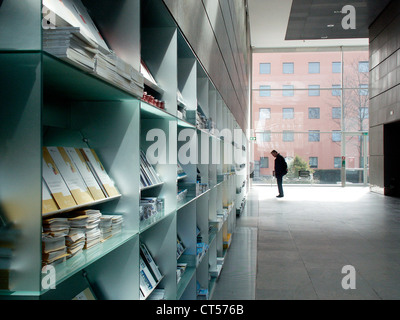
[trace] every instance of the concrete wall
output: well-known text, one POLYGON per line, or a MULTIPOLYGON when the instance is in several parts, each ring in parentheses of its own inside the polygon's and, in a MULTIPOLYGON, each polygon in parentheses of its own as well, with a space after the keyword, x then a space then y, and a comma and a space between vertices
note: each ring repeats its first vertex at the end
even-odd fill
POLYGON ((244 0, 163 0, 195 53, 227 105, 243 130, 247 129, 248 125, 249 91, 250 71, 251 65, 250 42, 245 4, 244 0))
POLYGON ((385 181, 384 177, 385 171, 384 160, 384 125, 390 123, 400 120, 400 15, 400 1, 393 0, 370 27, 370 136, 370 176, 371 190, 384 194, 385 181))

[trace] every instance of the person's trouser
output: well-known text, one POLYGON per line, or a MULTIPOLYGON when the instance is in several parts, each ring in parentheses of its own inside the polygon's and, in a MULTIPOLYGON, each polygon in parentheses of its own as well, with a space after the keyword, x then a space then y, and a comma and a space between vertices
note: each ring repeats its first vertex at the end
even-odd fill
POLYGON ((284 196, 282 183, 283 181, 283 176, 276 176, 278 188, 279 194, 280 196, 284 196))

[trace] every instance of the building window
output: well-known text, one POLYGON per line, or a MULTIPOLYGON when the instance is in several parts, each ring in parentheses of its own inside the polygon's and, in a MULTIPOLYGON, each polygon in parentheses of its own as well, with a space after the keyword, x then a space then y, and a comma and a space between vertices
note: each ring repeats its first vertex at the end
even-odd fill
POLYGON ((260 85, 259 89, 259 93, 260 97, 270 97, 271 95, 271 86, 267 85, 260 85))
POLYGON ((341 96, 341 86, 339 85, 332 85, 332 96, 341 96))
POLYGON ((259 120, 261 120, 270 119, 271 117, 271 109, 269 108, 260 108, 259 111, 259 120))
POLYGON ((369 108, 367 107, 360 107, 359 110, 359 118, 362 119, 369 119, 369 108))
POLYGON ((335 73, 341 73, 342 71, 342 66, 341 62, 332 62, 332 72, 335 73))
POLYGON ((293 74, 294 72, 294 63, 292 62, 288 63, 283 63, 283 74, 293 74))
POLYGON ((334 168, 341 168, 341 161, 342 161, 341 157, 334 157, 334 168))
POLYGON ((341 142, 341 131, 337 130, 333 130, 332 133, 332 141, 335 142, 341 142))
POLYGON ((283 96, 294 96, 294 86, 292 85, 283 85, 283 89, 282 92, 283 96))
POLYGON ((260 74, 270 74, 271 72, 271 64, 269 63, 260 63, 260 74))
POLYGON ((309 142, 319 142, 320 140, 320 131, 318 130, 309 130, 309 142))
POLYGON ((309 108, 308 111, 309 119, 320 119, 320 108, 309 108))
POLYGON ((294 108, 283 108, 282 112, 283 118, 284 119, 294 119, 294 108))
POLYGON ((308 87, 309 91, 308 89, 308 95, 311 96, 319 96, 320 94, 320 86, 318 85, 309 85, 308 87))
POLYGON ((292 131, 284 130, 283 133, 283 141, 286 142, 293 142, 294 140, 294 132, 292 131))
POLYGON ((359 95, 362 96, 367 96, 368 94, 368 86, 369 88, 368 84, 360 84, 359 95))
POLYGON ((367 61, 360 61, 358 65, 358 68, 359 72, 366 73, 370 72, 369 71, 369 62, 367 61))
POLYGON ((332 110, 332 119, 341 119, 341 108, 339 107, 333 107, 332 110))
POLYGON ((269 158, 267 157, 260 157, 260 168, 269 168, 269 158))
POLYGON ((258 132, 256 133, 256 137, 257 143, 260 142, 271 142, 271 131, 266 131, 262 132, 258 132))
POLYGON ((309 160, 309 164, 310 168, 318 168, 318 157, 310 157, 309 160))
POLYGON ((320 63, 318 62, 309 62, 308 67, 308 72, 311 74, 319 74, 320 72, 320 63))

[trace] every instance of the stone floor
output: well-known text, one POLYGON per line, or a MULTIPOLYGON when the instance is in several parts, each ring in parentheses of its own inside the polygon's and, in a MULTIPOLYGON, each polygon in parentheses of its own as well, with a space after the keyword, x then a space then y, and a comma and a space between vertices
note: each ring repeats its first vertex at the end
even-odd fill
POLYGON ((357 187, 319 187, 285 186, 285 198, 276 199, 276 186, 255 186, 249 191, 246 212, 237 219, 237 225, 225 263, 213 296, 214 300, 325 300, 338 299, 381 300, 400 299, 400 199, 391 198, 369 192, 369 188, 357 187), (341 270, 348 265, 352 271, 341 270), (351 285, 356 289, 347 288, 351 285))

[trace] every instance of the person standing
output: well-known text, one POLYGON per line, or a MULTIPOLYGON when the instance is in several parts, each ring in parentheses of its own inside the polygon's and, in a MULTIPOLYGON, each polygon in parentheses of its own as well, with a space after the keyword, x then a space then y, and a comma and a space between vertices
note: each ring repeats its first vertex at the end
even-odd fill
POLYGON ((282 184, 283 180, 283 176, 287 174, 287 164, 283 156, 279 154, 276 150, 274 150, 270 153, 275 157, 275 176, 277 180, 278 189, 279 193, 276 198, 280 198, 284 197, 283 186, 282 184))

